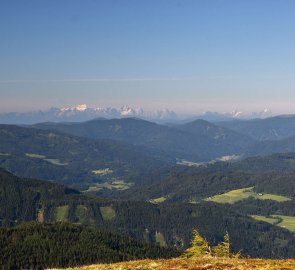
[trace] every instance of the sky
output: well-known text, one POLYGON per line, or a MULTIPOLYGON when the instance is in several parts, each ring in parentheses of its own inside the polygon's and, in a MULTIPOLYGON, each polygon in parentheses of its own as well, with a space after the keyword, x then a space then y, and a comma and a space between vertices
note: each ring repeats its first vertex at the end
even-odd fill
POLYGON ((93 107, 118 107, 125 105, 154 109, 169 108, 181 113, 199 113, 205 111, 215 111, 224 112, 236 109, 250 112, 269 108, 276 113, 295 113, 295 22, 295 1, 289 0, 141 0, 0 0, 0 112, 45 109, 52 106, 59 107, 85 103, 93 107))

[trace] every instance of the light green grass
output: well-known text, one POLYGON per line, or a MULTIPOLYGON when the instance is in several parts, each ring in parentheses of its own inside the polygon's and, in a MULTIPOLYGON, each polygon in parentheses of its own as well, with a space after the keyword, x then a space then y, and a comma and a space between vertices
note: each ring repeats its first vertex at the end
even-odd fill
POLYGON ((54 216, 55 221, 67 221, 68 219, 69 210, 69 206, 67 205, 63 206, 60 206, 55 209, 54 216))
POLYGON ((111 221, 115 219, 116 217, 116 213, 114 209, 112 209, 114 208, 110 206, 106 206, 104 207, 100 207, 100 211, 103 219, 105 221, 111 221))
POLYGON ((181 159, 177 161, 178 166, 179 165, 190 166, 188 167, 195 166, 197 167, 203 165, 205 164, 201 162, 202 163, 199 163, 187 160, 181 159))
POLYGON ((78 219, 78 223, 82 223, 86 222, 88 217, 87 214, 87 207, 83 205, 79 205, 76 207, 75 214, 75 215, 78 219))
POLYGON ((46 161, 52 164, 52 165, 61 166, 65 166, 69 164, 67 163, 63 163, 58 159, 43 159, 46 161))
POLYGON ((28 157, 32 158, 45 159, 46 157, 46 156, 34 153, 26 153, 25 155, 28 157))
POLYGON ((235 155, 225 155, 227 156, 222 156, 216 159, 216 161, 220 161, 225 162, 234 161, 240 159, 241 156, 235 155))
POLYGON ((53 165, 60 166, 65 166, 69 164, 67 163, 63 163, 58 159, 50 159, 45 157, 47 156, 34 153, 27 153, 25 154, 27 157, 41 159, 50 163, 53 165))
POLYGON ((257 215, 252 215, 251 217, 255 219, 255 220, 262 221, 275 225, 280 227, 285 228, 292 232, 295 232, 295 217, 291 216, 276 215, 272 215, 268 217, 261 216, 257 215))
POLYGON ((116 181, 101 183, 102 184, 96 183, 94 184, 89 186, 89 188, 84 192, 95 192, 103 189, 107 189, 112 190, 112 189, 119 190, 126 190, 133 186, 133 183, 129 182, 130 183, 125 182, 122 180, 118 181, 116 181))
POLYGON ((258 194, 257 199, 266 200, 273 200, 279 202, 281 202, 290 201, 291 199, 285 196, 278 195, 272 194, 261 194, 263 195, 259 195, 258 194))
POLYGON ((1 153, 0 151, 0 156, 11 156, 11 154, 9 153, 1 153))
POLYGON ((238 189, 234 190, 218 195, 213 196, 206 199, 204 200, 207 201, 212 201, 218 203, 227 203, 232 204, 245 199, 252 197, 256 199, 265 200, 273 200, 278 202, 282 202, 291 200, 290 198, 283 196, 272 194, 266 194, 258 193, 258 194, 253 191, 253 187, 249 187, 249 188, 238 189))
POLYGON ((237 160, 241 157, 237 155, 228 155, 226 156, 222 156, 210 161, 204 162, 195 162, 183 159, 179 159, 177 160, 177 164, 191 167, 191 166, 195 166, 197 167, 201 166, 205 166, 209 164, 213 164, 217 162, 228 162, 237 160))
POLYGON ((92 170, 92 173, 96 175, 102 175, 100 176, 112 174, 113 172, 114 171, 108 168, 106 168, 104 169, 92 170))
POLYGON ((150 202, 156 204, 162 203, 166 201, 168 199, 165 197, 158 197, 160 198, 151 199, 150 202))
POLYGON ((160 232, 156 232, 155 234, 155 238, 156 244, 157 242, 160 246, 165 247, 167 246, 165 239, 162 233, 160 232))
POLYGON ((251 215, 251 217, 258 221, 261 221, 269 223, 273 225, 279 222, 279 219, 275 218, 270 216, 271 217, 267 217, 258 215, 251 215))
POLYGON ((273 217, 277 217, 282 219, 283 220, 282 222, 278 224, 278 226, 288 229, 290 231, 295 232, 295 217, 291 216, 275 215, 273 215, 273 217))

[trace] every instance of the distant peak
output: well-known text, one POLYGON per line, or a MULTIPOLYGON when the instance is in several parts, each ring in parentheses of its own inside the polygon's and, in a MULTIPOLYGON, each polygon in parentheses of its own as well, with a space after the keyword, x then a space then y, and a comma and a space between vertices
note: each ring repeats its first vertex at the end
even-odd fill
POLYGON ((125 105, 121 107, 120 112, 121 116, 125 116, 123 117, 130 116, 142 116, 144 114, 143 109, 139 108, 137 108, 135 109, 125 105))
POLYGON ((82 105, 78 105, 74 108, 79 111, 84 111, 88 109, 86 108, 88 108, 86 104, 80 104, 82 105))
POLYGON ((241 117, 243 114, 243 112, 237 110, 233 110, 235 111, 232 111, 231 115, 233 116, 231 117, 237 118, 241 117))
POLYGON ((85 104, 81 104, 74 107, 69 107, 59 109, 62 111, 77 111, 82 112, 87 110, 88 108, 89 107, 85 104))

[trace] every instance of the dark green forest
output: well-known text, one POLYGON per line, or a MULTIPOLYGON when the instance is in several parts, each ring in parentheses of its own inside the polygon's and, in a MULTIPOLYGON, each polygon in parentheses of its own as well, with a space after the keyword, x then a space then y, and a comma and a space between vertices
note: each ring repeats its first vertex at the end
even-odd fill
POLYGON ((41 224, 34 222, 20 224, 14 228, 0 228, 0 261, 1 269, 42 269, 52 267, 66 267, 97 263, 108 263, 126 260, 153 258, 169 258, 178 256, 180 253, 176 249, 161 247, 157 245, 145 244, 139 242, 128 237, 107 231, 73 225, 69 223, 41 224))
POLYGON ((60 183, 66 184, 79 189, 86 189, 91 185, 97 183, 102 183, 115 180, 121 180, 138 184, 148 183, 150 171, 153 171, 169 165, 174 164, 174 159, 156 150, 152 150, 137 146, 132 146, 121 142, 108 140, 92 140, 59 133, 50 131, 44 131, 32 128, 27 128, 8 125, 0 125, 0 167, 4 168, 13 173, 20 176, 53 181, 60 183), (97 171, 102 171, 106 169, 111 173, 94 173, 97 171))
POLYGON ((215 244, 222 240, 224 234, 227 230, 231 235, 234 251, 242 251, 244 255, 248 255, 253 257, 278 258, 294 257, 295 251, 295 239, 290 231, 262 222, 258 222, 247 216, 236 212, 234 208, 210 202, 204 202, 197 204, 183 203, 157 204, 141 201, 134 201, 101 199, 88 197, 76 191, 60 185, 37 180, 21 179, 1 170, 0 178, 1 206, 0 210, 2 225, 9 226, 14 226, 24 221, 39 220, 39 222, 47 222, 66 221, 103 229, 107 227, 110 230, 125 234, 135 239, 149 243, 157 243, 162 246, 175 246, 181 250, 189 246, 190 242, 192 229, 197 226, 200 231, 211 243, 215 244))

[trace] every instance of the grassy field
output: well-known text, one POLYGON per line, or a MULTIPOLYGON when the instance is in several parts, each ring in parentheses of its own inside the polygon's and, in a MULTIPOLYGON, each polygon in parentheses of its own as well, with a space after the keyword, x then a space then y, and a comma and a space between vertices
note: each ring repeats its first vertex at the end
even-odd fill
POLYGON ((276 224, 277 224, 281 221, 278 218, 270 217, 261 216, 257 215, 251 215, 251 217, 258 221, 261 221, 269 223, 273 225, 276 224))
POLYGON ((295 232, 295 217, 291 216, 287 216, 279 215, 278 217, 282 218, 284 220, 279 224, 277 225, 284 228, 285 228, 293 232, 295 232))
POLYGON ((112 172, 114 171, 108 168, 106 168, 104 169, 93 170, 92 173, 96 175, 106 175, 114 173, 112 172))
POLYGON ((27 153, 25 154, 27 157, 34 158, 45 159, 46 157, 46 156, 34 153, 27 153))
POLYGON ((67 163, 63 163, 58 159, 52 159, 46 158, 46 156, 34 153, 27 153, 25 154, 27 157, 41 159, 50 163, 53 165, 60 166, 65 166, 69 164, 67 163))
POLYGON ((84 270, 152 270, 219 270, 295 270, 295 260, 271 260, 249 259, 232 259, 212 258, 208 258, 186 259, 181 258, 166 260, 151 260, 135 261, 125 262, 113 264, 101 264, 88 266, 77 268, 71 268, 69 269, 84 270))
POLYGON ((90 185, 88 189, 83 192, 95 192, 103 189, 107 189, 112 190, 112 189, 119 190, 126 190, 133 186, 133 183, 129 182, 128 183, 123 181, 124 180, 116 180, 116 181, 101 183, 97 183, 90 185))
POLYGON ((162 233, 160 232, 156 232, 155 236, 156 242, 157 243, 161 246, 163 247, 167 246, 165 239, 162 233))
POLYGON ((0 156, 11 156, 11 154, 9 153, 0 153, 0 156))
POLYGON ((290 198, 283 196, 273 194, 259 193, 258 194, 253 191, 253 187, 249 187, 249 188, 238 189, 234 190, 218 195, 213 196, 206 199, 204 200, 208 201, 211 201, 219 203, 227 203, 232 204, 241 200, 246 199, 250 197, 252 197, 256 199, 265 200, 272 200, 280 202, 288 201, 291 200, 290 198))
POLYGON ((261 216, 257 215, 252 215, 253 218, 259 221, 263 221, 274 225, 274 224, 283 228, 285 228, 292 232, 295 232, 295 217, 291 216, 276 215, 272 215, 268 217, 261 216))
POLYGON ((107 207, 100 207, 100 211, 102 216, 105 221, 110 221, 116 218, 116 213, 114 209, 110 206, 105 206, 107 207))
POLYGON ((63 206, 61 206, 56 208, 55 211, 54 215, 55 221, 66 221, 68 220, 69 206, 67 205, 63 206))
POLYGON ((178 165, 191 166, 197 166, 197 167, 202 165, 205 163, 199 163, 186 160, 182 159, 180 160, 178 160, 177 163, 178 165))
POLYGON ((87 207, 86 207, 83 205, 79 205, 76 207, 75 214, 75 215, 78 219, 78 223, 83 223, 87 221, 88 217, 88 212, 87 207))
POLYGON ((151 199, 150 202, 155 204, 164 203, 162 202, 166 201, 167 198, 165 197, 158 197, 160 198, 151 199))
POLYGON ((46 161, 52 164, 52 165, 61 166, 65 166, 69 164, 67 163, 63 163, 58 159, 43 159, 46 161))

